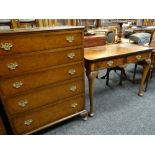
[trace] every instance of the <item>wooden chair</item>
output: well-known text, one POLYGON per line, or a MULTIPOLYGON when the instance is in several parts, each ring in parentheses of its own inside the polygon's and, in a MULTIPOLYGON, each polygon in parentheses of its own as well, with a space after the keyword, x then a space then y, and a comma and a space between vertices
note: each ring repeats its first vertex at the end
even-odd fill
MULTIPOLYGON (((154 31, 154 29, 149 29, 151 30, 148 29, 146 30, 139 30, 135 32, 141 32, 150 33, 151 34, 149 43, 147 43, 149 44, 145 46, 150 46, 152 41, 153 41, 154 31)), ((138 65, 142 65, 143 61, 140 61, 135 64, 135 65, 133 77, 133 83, 135 83, 135 79, 137 67, 138 65)), ((151 45, 151 47, 152 47, 152 46, 151 45)))
MULTIPOLYGON (((153 73, 154 67, 154 63, 155 65, 154 60, 155 62, 155 56, 154 55, 155 51, 153 51, 151 55, 151 65, 150 69, 146 78, 146 82, 145 80, 146 84, 144 92, 145 91, 147 91, 149 79, 151 75, 151 78, 153 73)), ((151 47, 155 47, 155 36, 154 29, 150 29, 152 30, 146 30, 144 31, 151 34, 150 39, 150 40, 147 46, 151 47)), ((143 61, 140 61, 136 63, 134 69, 133 79, 133 83, 135 83, 135 79, 137 67, 139 65, 144 65, 142 64, 146 62, 143 61)))
MULTIPOLYGON (((153 73, 155 70, 155 49, 152 53, 151 59, 152 67, 150 75, 150 79, 151 77, 152 79, 153 73)), ((155 47, 155 46, 154 45, 154 47, 155 47)))
MULTIPOLYGON (((123 66, 118 66, 110 68, 108 68, 106 74, 105 75, 101 77, 101 79, 105 79, 106 77, 106 84, 108 87, 109 83, 109 79, 110 73, 113 69, 116 73, 117 70, 121 71, 120 81, 120 85, 122 85, 122 82, 124 77, 127 78, 127 76, 124 69, 126 66, 127 65, 121 65, 123 66)), ((115 27, 111 27, 108 29, 107 30, 105 34, 107 38, 107 44, 114 44, 116 41, 116 28, 115 27)))
POLYGON ((145 91, 147 91, 148 84, 149 80, 149 77, 151 79, 153 75, 154 70, 155 72, 155 33, 154 31, 150 45, 150 47, 153 47, 154 49, 152 52, 151 57, 151 67, 148 74, 146 81, 146 84, 145 91))

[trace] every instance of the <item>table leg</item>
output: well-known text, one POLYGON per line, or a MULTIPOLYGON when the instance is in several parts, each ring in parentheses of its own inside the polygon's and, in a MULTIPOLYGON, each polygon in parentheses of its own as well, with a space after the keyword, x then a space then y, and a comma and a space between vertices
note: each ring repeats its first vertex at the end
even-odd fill
POLYGON ((143 64, 143 74, 140 82, 138 95, 141 96, 143 96, 142 92, 143 86, 145 81, 150 68, 151 62, 151 60, 149 59, 144 61, 146 62, 143 64))
POLYGON ((93 117, 94 115, 94 101, 93 103, 94 99, 94 94, 93 96, 94 90, 94 80, 98 74, 98 72, 96 71, 92 72, 88 71, 86 71, 87 79, 88 77, 89 87, 89 93, 90 105, 90 109, 89 116, 93 117))

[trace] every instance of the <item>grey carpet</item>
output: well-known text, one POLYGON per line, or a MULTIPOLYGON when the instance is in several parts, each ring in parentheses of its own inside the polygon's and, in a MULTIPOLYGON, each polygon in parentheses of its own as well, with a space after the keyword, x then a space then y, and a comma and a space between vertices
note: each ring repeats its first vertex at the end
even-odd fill
MULTIPOLYGON (((138 74, 136 74, 136 82, 134 85, 128 80, 124 80, 122 86, 119 85, 119 70, 118 74, 112 71, 110 74, 110 79, 109 86, 105 85, 105 79, 96 79, 95 82, 94 98, 95 110, 95 115, 91 118, 89 117, 87 121, 83 121, 79 116, 56 125, 48 128, 35 134, 52 135, 150 135, 155 134, 155 91, 154 93, 155 87, 155 73, 148 86, 148 90, 145 94, 145 91, 143 97, 139 97, 137 94, 138 90, 138 80, 141 76, 141 71, 142 69, 139 65, 138 70, 138 74)), ((126 68, 126 72, 129 79, 131 79, 133 74, 133 70, 134 66, 131 64, 126 68)), ((86 77, 85 81, 86 87, 86 109, 89 110, 88 86, 88 82, 86 77)), ((100 72, 100 76, 106 73, 104 72, 100 72)))

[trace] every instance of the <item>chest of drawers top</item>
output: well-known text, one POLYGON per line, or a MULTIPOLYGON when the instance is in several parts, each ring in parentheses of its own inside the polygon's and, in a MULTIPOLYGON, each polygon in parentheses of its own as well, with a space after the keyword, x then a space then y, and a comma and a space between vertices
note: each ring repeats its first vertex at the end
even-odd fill
POLYGON ((82 41, 83 33, 83 27, 80 27, 77 26, 73 27, 65 27, 49 28, 21 29, 12 30, 4 31, 0 31, 0 55, 4 55, 11 54, 28 52, 39 51, 51 49, 62 48, 66 47, 75 46, 83 44, 81 41, 82 41))

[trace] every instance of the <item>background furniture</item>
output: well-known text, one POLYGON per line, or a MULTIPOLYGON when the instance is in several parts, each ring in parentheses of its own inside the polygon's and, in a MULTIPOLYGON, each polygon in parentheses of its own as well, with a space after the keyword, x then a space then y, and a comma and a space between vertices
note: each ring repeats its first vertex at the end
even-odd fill
POLYGON ((36 19, 19 19, 18 18, 17 23, 18 28, 28 28, 37 27, 37 23, 36 19))
POLYGON ((78 24, 77 25, 77 20, 75 19, 38 19, 36 20, 38 24, 38 27, 47 27, 62 26, 77 26, 78 24))
POLYGON ((51 125, 55 124, 59 122, 77 115, 81 115, 85 120, 87 117, 87 113, 85 109, 84 71, 83 52, 83 27, 61 27, 57 28, 40 28, 20 30, 21 29, 6 31, 2 31, 0 34, 0 95, 3 106, 5 110, 11 126, 13 134, 29 134, 51 125))
POLYGON ((111 22, 116 23, 118 24, 120 28, 117 34, 118 39, 117 42, 117 43, 121 43, 121 39, 123 35, 122 30, 122 28, 123 24, 129 22, 125 20, 115 20, 111 22))
POLYGON ((114 28, 96 28, 98 29, 94 29, 93 32, 97 35, 102 35, 106 37, 107 39, 106 38, 107 44, 115 43, 116 39, 115 41, 116 32, 114 28))
POLYGON ((99 46, 95 47, 85 48, 84 55, 85 62, 86 74, 88 78, 89 86, 90 109, 89 115, 92 116, 94 115, 93 88, 94 90, 93 86, 94 80, 95 79, 97 75, 99 70, 101 70, 105 68, 109 68, 113 67, 118 66, 129 63, 133 63, 142 60, 146 60, 145 62, 147 63, 143 64, 144 71, 143 69, 143 74, 142 78, 140 82, 138 94, 140 96, 144 95, 142 93, 143 85, 150 67, 150 61, 146 61, 149 60, 150 60, 150 55, 153 49, 152 48, 144 47, 132 44, 127 43, 125 44, 116 44, 104 46, 99 46))
MULTIPOLYGON (((136 32, 140 33, 141 31, 143 35, 143 33, 144 31, 145 33, 144 34, 147 33, 149 33, 150 38, 149 38, 147 47, 148 45, 149 47, 151 43, 153 38, 154 33, 154 29, 146 29, 144 30, 137 30, 136 32)), ((144 65, 142 64, 146 62, 143 61, 141 61, 135 64, 135 65, 133 77, 133 84, 135 81, 136 72, 137 68, 137 65, 144 65)), ((145 92, 147 89, 147 82, 146 85, 145 92)), ((140 41, 140 43, 141 45, 143 41, 140 41)), ((144 43, 146 43, 145 40, 144 43)), ((152 47, 153 47, 153 46, 152 45, 152 47)))
POLYGON ((136 28, 138 29, 133 29, 133 33, 134 34, 130 35, 129 42, 131 40, 135 43, 143 45, 145 44, 149 45, 151 43, 154 31, 154 29, 152 28, 136 28))
POLYGON ((12 20, 8 19, 0 19, 0 29, 9 29, 13 28, 12 20))
POLYGON ((93 47, 97 46, 101 46, 106 45, 106 40, 107 40, 106 36, 94 35, 90 36, 84 36, 84 48, 93 47))

